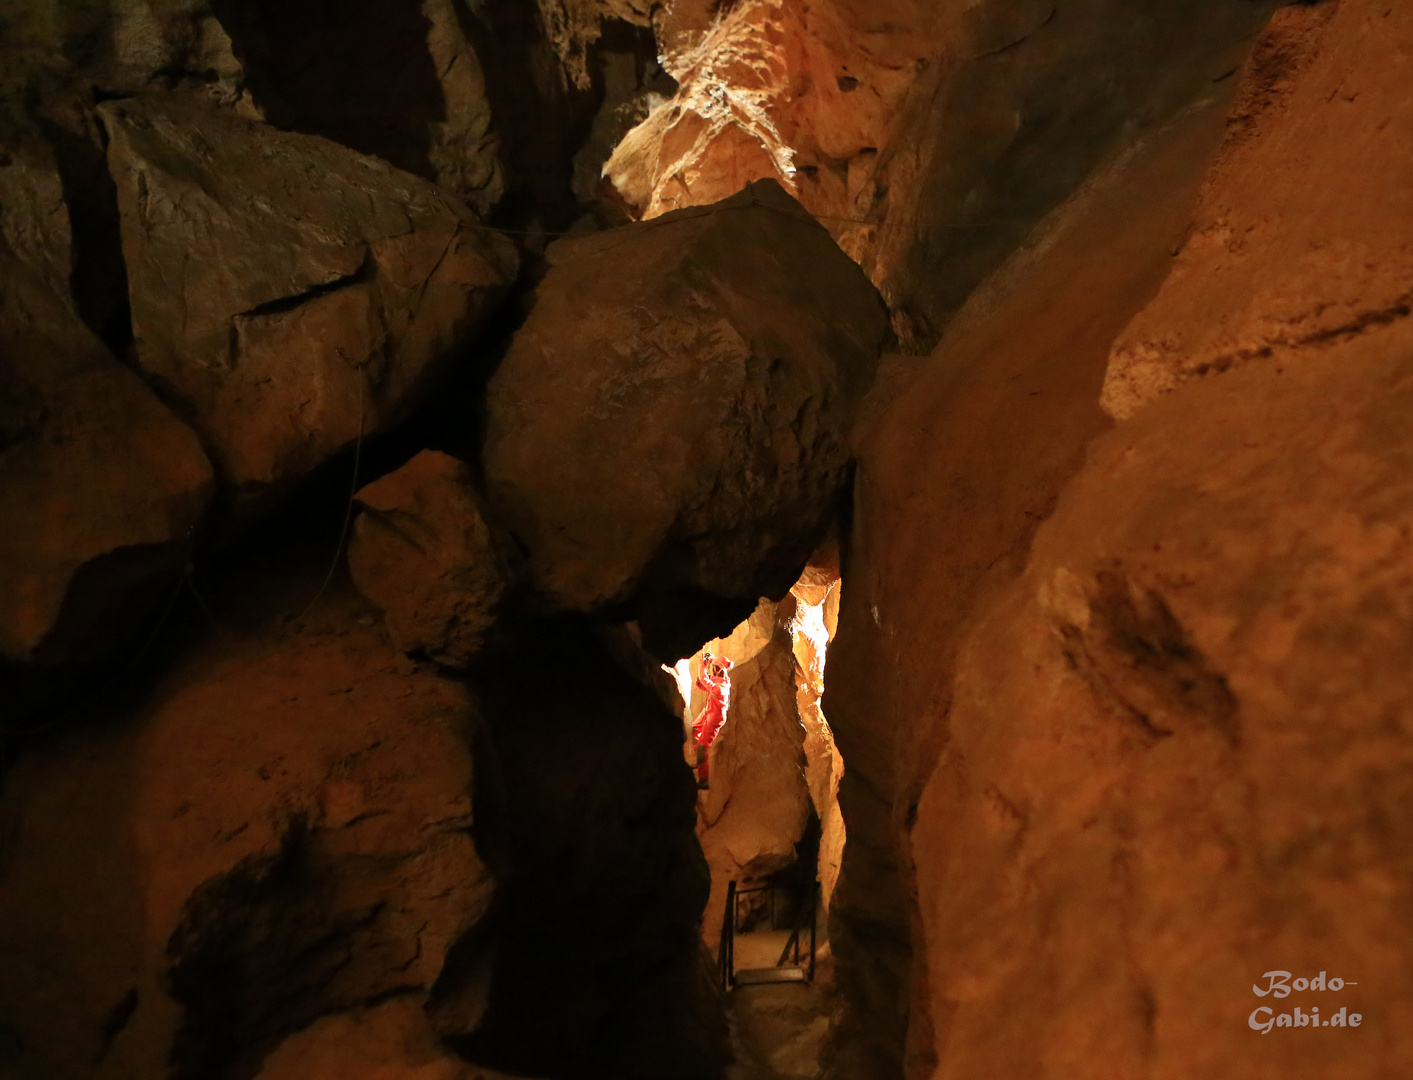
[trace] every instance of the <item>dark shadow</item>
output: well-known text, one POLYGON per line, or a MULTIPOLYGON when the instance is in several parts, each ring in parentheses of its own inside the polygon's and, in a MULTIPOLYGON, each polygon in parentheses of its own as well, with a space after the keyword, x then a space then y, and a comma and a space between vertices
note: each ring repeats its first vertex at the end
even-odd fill
POLYGON ((709 873, 694 834, 696 791, 682 756, 682 724, 652 693, 623 674, 599 645, 585 621, 568 619, 522 625, 518 640, 483 658, 475 676, 493 750, 477 754, 497 774, 477 795, 475 841, 496 872, 495 954, 485 1014, 474 1034, 453 1041, 457 1051, 478 1064, 516 1074, 578 1080, 716 1080, 725 1064, 725 1023, 709 972, 701 964, 698 925, 709 887, 709 873))
POLYGON ((383 0, 217 0, 211 5, 231 38, 236 56, 246 68, 248 89, 271 123, 283 129, 324 136, 366 154, 375 155, 408 172, 432 179, 435 174, 429 160, 429 123, 446 120, 445 97, 426 42, 431 24, 415 2, 391 4, 383 0))
POLYGON ((76 132, 41 116, 37 119, 54 154, 69 215, 72 235, 70 289, 80 318, 119 359, 125 356, 133 340, 126 268, 122 253, 117 188, 107 168, 103 133, 99 127, 84 133, 76 132))

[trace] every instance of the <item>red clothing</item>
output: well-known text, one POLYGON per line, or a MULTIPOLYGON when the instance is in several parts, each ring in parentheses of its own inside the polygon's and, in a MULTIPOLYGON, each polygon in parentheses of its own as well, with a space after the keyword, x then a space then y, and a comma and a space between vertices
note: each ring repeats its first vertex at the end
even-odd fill
POLYGON ((726 671, 731 665, 730 661, 723 658, 716 661, 724 668, 719 675, 713 675, 708 667, 695 682, 696 687, 708 695, 707 703, 693 724, 694 741, 700 747, 699 756, 698 775, 701 780, 707 780, 708 762, 706 754, 718 736, 725 721, 729 705, 730 687, 729 676, 726 671))

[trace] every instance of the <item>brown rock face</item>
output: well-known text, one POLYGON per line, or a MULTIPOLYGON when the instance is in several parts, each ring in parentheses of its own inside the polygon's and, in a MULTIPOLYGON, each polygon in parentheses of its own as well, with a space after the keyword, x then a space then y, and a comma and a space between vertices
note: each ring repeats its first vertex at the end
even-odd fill
POLYGON ((186 660, 133 716, 26 756, 7 777, 3 803, 5 870, 0 889, 0 1015, 23 1047, 17 1074, 38 1080, 249 1077, 281 1040, 327 1013, 355 1009, 397 993, 424 1002, 456 941, 480 920, 492 888, 469 835, 472 817, 471 707, 463 688, 421 672, 340 611, 316 630, 225 639, 186 660))
POLYGON ((875 1021, 913 1006, 905 1065, 910 1075, 947 1078, 1104 1075, 1118 1077, 1398 1077, 1410 1055, 1408 775, 1408 458, 1406 413, 1413 339, 1402 308, 1406 206, 1391 193, 1407 170, 1407 66, 1413 23, 1400 7, 1349 0, 1285 11, 1251 56, 1219 151, 1210 108, 1119 158, 970 301, 908 391, 862 440, 859 497, 843 617, 825 703, 848 765, 841 794, 850 828, 832 938, 875 983, 854 997, 875 1021), (1363 1028, 1251 1029, 1292 1009, 1363 1014, 1363 1028), (1251 993, 1274 970, 1360 983, 1276 999, 1251 993), (1106 405, 1128 419, 1112 432, 1096 409, 1108 366, 1106 405), (1193 197, 1197 226, 1180 249, 1193 197))
POLYGON ((818 543, 847 474, 847 433, 887 333, 886 314, 876 292, 823 231, 771 182, 716 205, 557 245, 533 310, 489 387, 485 457, 489 492, 497 513, 526 549, 529 579, 553 605, 587 612, 622 603, 636 606, 648 649, 672 660, 740 621, 763 595, 783 596, 818 543))
POLYGON ((1230 123, 1227 144, 1209 176, 1188 240, 1161 292, 1116 341, 1104 389, 1104 408, 1122 419, 1182 382, 1248 362, 1289 363, 1307 349, 1328 348, 1406 317, 1413 311, 1413 260, 1406 239, 1413 220, 1406 179, 1413 170, 1413 104, 1406 82, 1386 74, 1411 60, 1407 14, 1355 5, 1335 18, 1337 5, 1287 7, 1276 15, 1254 54, 1230 123), (1369 35, 1369 51, 1354 52, 1342 43, 1357 32, 1369 35))
POLYGON ((1309 355, 1282 375, 1255 365, 1174 393, 1096 444, 1035 541, 1025 579, 993 604, 963 646, 947 747, 920 800, 913 842, 941 1078, 1052 1072, 1079 1077, 1099 1057, 1114 1076, 1397 1077, 1413 1054, 1409 900, 1413 895, 1409 777, 1413 774, 1413 701, 1407 675, 1413 581, 1404 552, 1413 520, 1412 446, 1405 418, 1413 387, 1413 334, 1407 324, 1309 355), (1260 1023, 1291 1010, 1359 1013, 1378 1039, 1353 1041, 1356 1030, 1258 1034, 1247 1019, 1260 1023), (1284 1001, 1252 994, 1272 969, 1359 983, 1335 992, 1294 993, 1284 1001))
MULTIPOLYGON (((721 931, 727 882, 761 880, 793 863, 811 811, 811 794, 806 780, 805 729, 797 712, 795 659, 790 632, 779 628, 759 653, 731 670, 732 695, 727 721, 711 752, 710 788, 702 799, 697 832, 712 872, 713 892, 703 919, 703 934, 713 944, 721 931)), ((812 868, 804 869, 808 880, 812 868)))
POLYGON ((434 180, 485 212, 501 195, 501 175, 482 66, 465 32, 454 0, 431 0, 390 6, 375 0, 319 0, 292 5, 266 0, 215 0, 211 5, 219 14, 244 65, 252 97, 271 123, 286 129, 321 135, 366 154, 377 155, 402 170, 434 180))
POLYGON ((78 318, 68 298, 70 227, 58 175, 42 141, 17 135, 0 170, 0 472, 0 655, 13 661, 46 665, 101 660, 145 619, 182 566, 212 491, 212 471, 197 439, 131 372, 119 364, 78 318))
POLYGON ((110 135, 109 162, 117 184, 139 365, 191 417, 244 512, 359 438, 380 431, 401 418, 425 392, 449 354, 468 340, 514 274, 515 258, 507 241, 478 229, 466 210, 430 184, 317 137, 287 134, 192 100, 171 98, 110 103, 101 110, 110 135))
POLYGON ((355 498, 364 511, 355 522, 348 555, 350 573, 360 591, 383 610, 395 644, 405 651, 422 651, 436 660, 456 666, 463 665, 478 651, 508 582, 465 464, 438 451, 423 451, 401 468, 359 491, 355 498))

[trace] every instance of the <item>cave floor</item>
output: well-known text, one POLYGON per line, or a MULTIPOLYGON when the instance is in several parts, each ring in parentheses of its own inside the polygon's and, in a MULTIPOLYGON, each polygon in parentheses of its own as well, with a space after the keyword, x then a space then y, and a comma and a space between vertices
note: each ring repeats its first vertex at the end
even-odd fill
POLYGON ((735 1061, 727 1070, 726 1080, 813 1080, 820 1075, 820 1054, 829 1026, 825 989, 818 984, 789 983, 780 984, 740 985, 730 992, 727 1003, 735 1061))

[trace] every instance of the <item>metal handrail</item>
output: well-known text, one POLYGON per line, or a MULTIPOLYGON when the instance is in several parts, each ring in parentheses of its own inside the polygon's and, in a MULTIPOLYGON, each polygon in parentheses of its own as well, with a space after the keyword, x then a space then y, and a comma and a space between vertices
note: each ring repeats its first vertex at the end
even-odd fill
MULTIPOLYGON (((743 888, 733 880, 728 883, 718 954, 718 963, 720 983, 723 992, 731 990, 737 983, 734 961, 734 948, 739 898, 749 894, 769 890, 771 907, 770 926, 775 929, 777 917, 774 893, 789 886, 770 883, 743 888)), ((815 964, 817 949, 817 933, 820 884, 817 879, 812 883, 808 904, 803 906, 775 968, 782 968, 793 951, 794 967, 800 968, 802 931, 808 923, 809 931, 809 953, 806 980, 812 982, 815 976, 815 964)))

